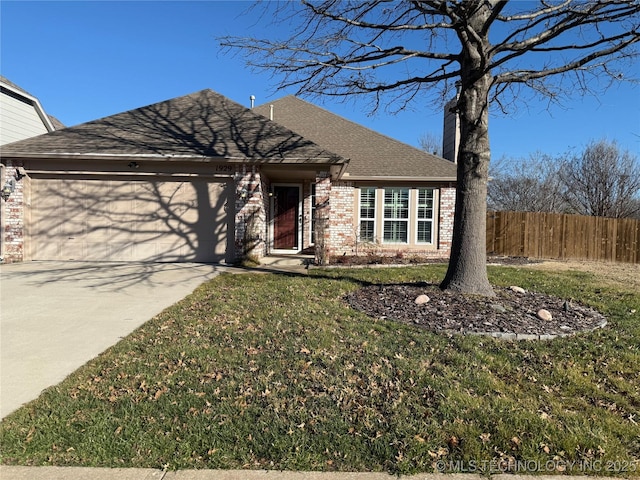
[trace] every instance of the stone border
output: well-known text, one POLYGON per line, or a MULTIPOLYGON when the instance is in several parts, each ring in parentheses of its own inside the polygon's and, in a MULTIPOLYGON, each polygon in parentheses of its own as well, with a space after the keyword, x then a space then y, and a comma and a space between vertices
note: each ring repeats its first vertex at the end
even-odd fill
POLYGON ((571 333, 551 334, 525 334, 509 332, 484 332, 466 331, 444 330, 435 331, 438 333, 443 333, 466 336, 482 336, 489 337, 501 340, 512 341, 517 341, 524 340, 529 341, 540 340, 544 341, 559 338, 565 338, 574 336, 581 333, 589 333, 605 327, 608 323, 606 319, 602 319, 594 328, 576 331, 571 333))

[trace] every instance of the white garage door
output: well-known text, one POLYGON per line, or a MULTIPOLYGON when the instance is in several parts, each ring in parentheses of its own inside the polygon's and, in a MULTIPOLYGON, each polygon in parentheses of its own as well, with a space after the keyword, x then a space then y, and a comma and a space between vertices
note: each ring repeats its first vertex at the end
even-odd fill
POLYGON ((160 181, 114 178, 36 178, 32 179, 30 236, 32 259, 37 260, 147 261, 178 262, 219 262, 232 255, 233 240, 228 237, 234 230, 229 227, 234 218, 228 211, 230 184, 224 181, 188 180, 172 180, 160 181))

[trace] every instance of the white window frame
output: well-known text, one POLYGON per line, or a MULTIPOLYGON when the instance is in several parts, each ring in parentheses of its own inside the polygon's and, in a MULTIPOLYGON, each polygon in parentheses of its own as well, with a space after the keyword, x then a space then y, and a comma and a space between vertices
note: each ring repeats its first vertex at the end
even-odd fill
POLYGON ((416 229, 415 234, 415 245, 433 245, 435 233, 434 229, 435 225, 435 215, 436 193, 435 188, 431 187, 416 187, 416 197, 415 220, 416 229), (431 191, 431 218, 420 218, 420 191, 431 191), (420 222, 426 222, 431 224, 431 239, 427 242, 419 240, 420 226, 420 222))
POLYGON ((375 242, 377 237, 377 225, 378 207, 377 202, 378 196, 377 191, 377 187, 371 187, 365 186, 359 188, 358 197, 358 221, 357 225, 358 231, 358 241, 375 242), (362 218, 362 196, 363 190, 373 190, 373 217, 369 218, 362 218), (361 232, 362 223, 363 221, 372 222, 373 224, 373 238, 363 240, 361 232))
POLYGON ((384 187, 383 191, 382 206, 382 243, 386 244, 409 245, 411 236, 411 188, 407 187, 384 187), (406 217, 397 217, 399 216, 389 217, 386 216, 387 192, 394 190, 406 193, 406 217), (401 222, 406 224, 406 239, 403 241, 387 240, 385 237, 385 227, 388 222, 401 222))

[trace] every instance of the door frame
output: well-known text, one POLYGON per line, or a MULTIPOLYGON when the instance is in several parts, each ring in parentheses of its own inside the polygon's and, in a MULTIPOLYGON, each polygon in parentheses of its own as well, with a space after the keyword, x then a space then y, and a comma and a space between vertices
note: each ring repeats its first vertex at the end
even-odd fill
POLYGON ((297 222, 297 247, 290 249, 274 249, 275 221, 275 198, 271 193, 270 198, 270 210, 269 233, 269 253, 278 254, 298 254, 302 251, 303 215, 303 185, 300 183, 272 183, 270 188, 272 193, 274 192, 275 187, 298 187, 298 211, 296 220, 297 222))

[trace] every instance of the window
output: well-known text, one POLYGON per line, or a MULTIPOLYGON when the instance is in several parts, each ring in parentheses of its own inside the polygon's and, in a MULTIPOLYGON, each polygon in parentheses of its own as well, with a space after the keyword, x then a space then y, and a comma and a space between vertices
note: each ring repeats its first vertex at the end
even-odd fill
POLYGON ((408 243, 409 196, 409 189, 405 188, 384 188, 384 210, 383 243, 408 243))
POLYGON ((360 233, 359 237, 360 241, 375 242, 375 216, 376 194, 375 188, 370 187, 360 188, 360 233))
POLYGON ((434 190, 429 188, 418 188, 417 211, 417 243, 433 243, 433 218, 434 210, 433 206, 434 202, 434 190))

